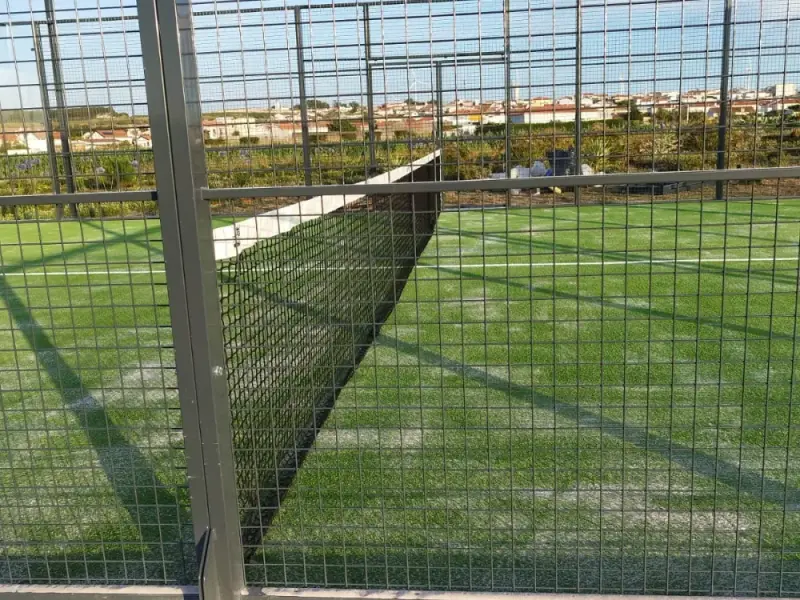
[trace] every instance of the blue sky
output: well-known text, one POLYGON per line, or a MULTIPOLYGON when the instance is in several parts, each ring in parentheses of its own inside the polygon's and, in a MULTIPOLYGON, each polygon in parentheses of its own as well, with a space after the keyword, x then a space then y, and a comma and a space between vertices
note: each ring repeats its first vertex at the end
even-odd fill
MULTIPOLYGON (((583 0, 583 91, 615 93, 719 87, 723 0, 583 0)), ((423 100, 432 96, 433 55, 458 56, 443 68, 445 99, 502 99, 504 72, 497 53, 503 50, 502 0, 460 0, 448 2, 371 7, 372 52, 382 66, 374 71, 378 103, 412 96, 423 100), (406 68, 406 57, 416 57, 416 67, 406 68)), ((273 0, 211 0, 194 2, 197 51, 205 110, 296 104, 298 93, 293 11, 260 11, 294 5, 273 0)), ((126 112, 147 113, 136 20, 60 26, 63 67, 71 105, 110 104, 126 112)), ((511 0, 512 79, 521 97, 569 95, 574 88, 575 0, 511 0)), ((785 81, 800 84, 800 0, 735 0, 733 86, 761 87, 785 81)), ((365 102, 366 87, 362 9, 351 7, 305 10, 304 34, 308 94, 329 100, 365 102)), ((23 21, 21 25, 0 27, 0 108, 39 107, 41 103, 29 22, 44 19, 43 0, 0 0, 0 21, 23 21)), ((59 19, 135 16, 134 0, 55 0, 59 19)))

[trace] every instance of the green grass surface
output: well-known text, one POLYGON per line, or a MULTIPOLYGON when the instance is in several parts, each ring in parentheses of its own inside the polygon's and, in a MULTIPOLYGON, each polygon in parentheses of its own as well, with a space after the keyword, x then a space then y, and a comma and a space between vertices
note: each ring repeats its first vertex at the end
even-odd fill
POLYGON ((795 594, 800 591, 798 446, 793 402, 800 202, 669 204, 449 213, 440 216, 437 231, 388 323, 344 391, 283 503, 262 551, 249 569, 250 581, 286 585, 565 591, 795 594))
MULTIPOLYGON (((345 388, 287 495, 261 550, 247 567, 250 584, 497 590, 776 594, 800 594, 800 457, 794 411, 800 201, 540 208, 446 213, 381 335, 345 388)), ((193 574, 187 495, 158 221, 130 221, 0 225, 0 419, 0 581, 190 581, 193 574), (55 275, 68 271, 120 271, 113 275, 55 275)))
POLYGON ((2 432, 0 436, 0 582, 79 582, 86 581, 189 582, 193 577, 193 545, 186 486, 168 304, 158 221, 130 220, 0 224, 0 381, 2 432))

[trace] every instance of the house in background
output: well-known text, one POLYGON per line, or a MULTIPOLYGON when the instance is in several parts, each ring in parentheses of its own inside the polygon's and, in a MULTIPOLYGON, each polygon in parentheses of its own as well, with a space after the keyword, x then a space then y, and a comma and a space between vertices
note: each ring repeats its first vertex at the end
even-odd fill
MULTIPOLYGON (((48 152, 48 146, 47 135, 45 131, 25 131, 21 130, 16 132, 9 132, 2 134, 3 138, 2 140, 7 149, 7 155, 20 155, 44 153, 48 152)), ((61 139, 60 132, 53 132, 54 145, 56 150, 61 150, 61 139)))

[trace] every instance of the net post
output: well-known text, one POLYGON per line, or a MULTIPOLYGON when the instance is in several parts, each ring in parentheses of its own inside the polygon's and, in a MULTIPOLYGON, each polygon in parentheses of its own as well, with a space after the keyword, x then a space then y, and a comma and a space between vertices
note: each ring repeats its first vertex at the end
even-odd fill
MULTIPOLYGON (((717 169, 722 170, 726 168, 727 128, 728 130, 729 110, 730 54, 733 5, 733 0, 726 0, 725 4, 723 29, 721 73, 720 78, 719 120, 718 124, 717 169)), ((716 181, 716 200, 724 200, 725 181, 716 181)))
POLYGON ((377 170, 376 147, 376 128, 374 112, 374 91, 373 72, 372 68, 370 19, 369 8, 369 4, 363 4, 363 11, 364 30, 365 48, 366 74, 367 96, 367 111, 369 143, 369 175, 374 174, 377 170))
POLYGON ((303 156, 304 177, 305 185, 312 186, 311 156, 309 126, 308 121, 308 111, 305 80, 305 60, 301 18, 302 10, 299 6, 293 9, 294 15, 298 72, 298 80, 301 120, 303 156))
POLYGON ((199 193, 204 181, 204 151, 202 134, 198 135, 199 96, 191 26, 191 0, 137 0, 149 116, 153 138, 153 150, 178 383, 194 539, 198 556, 199 586, 203 600, 228 600, 240 597, 245 586, 232 441, 231 415, 228 400, 224 351, 210 208, 199 193))

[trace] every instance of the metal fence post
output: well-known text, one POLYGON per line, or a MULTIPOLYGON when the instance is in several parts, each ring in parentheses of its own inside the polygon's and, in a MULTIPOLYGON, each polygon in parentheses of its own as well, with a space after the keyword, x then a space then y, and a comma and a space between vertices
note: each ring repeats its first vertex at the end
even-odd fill
POLYGON ((438 177, 441 181, 443 174, 443 153, 444 133, 443 110, 443 75, 442 71, 443 67, 441 62, 437 61, 435 67, 436 103, 436 118, 435 120, 437 132, 437 148, 441 151, 440 158, 438 162, 438 177))
MULTIPOLYGON (((48 151, 48 159, 51 176, 51 182, 54 194, 61 194, 60 183, 52 122, 52 115, 47 86, 47 78, 44 55, 41 42, 41 33, 39 29, 39 23, 35 22, 32 25, 32 38, 37 70, 42 107, 45 132, 48 151)), ((61 220, 63 216, 63 204, 56 204, 57 219, 61 220)))
POLYGON ((505 111, 505 158, 506 176, 510 178, 512 169, 511 136, 512 127, 511 118, 511 102, 512 98, 511 89, 511 55, 510 32, 510 0, 504 0, 503 7, 503 24, 504 46, 505 92, 504 113, 505 111))
POLYGON ((225 361, 210 208, 201 198, 200 187, 205 179, 203 137, 198 132, 199 97, 193 53, 190 0, 137 0, 158 193, 184 433, 194 532, 200 564, 200 591, 205 600, 227 600, 240 596, 244 587, 243 563, 232 442, 232 428, 225 373, 225 361))
MULTIPOLYGON (((576 0, 576 23, 575 88, 575 147, 574 151, 575 175, 582 175, 582 0, 576 0)), ((581 189, 579 185, 574 188, 574 196, 576 204, 580 202, 581 194, 581 189)))
POLYGON ((373 174, 377 171, 376 148, 376 126, 374 112, 374 89, 371 48, 371 36, 370 23, 369 4, 363 5, 366 70, 367 100, 367 109, 369 144, 369 173, 373 174))
MULTIPOLYGON (((720 91, 719 105, 720 107, 718 127, 717 169, 726 169, 727 134, 729 115, 730 51, 733 7, 733 0, 726 0, 724 13, 720 91)), ((716 200, 724 199, 725 181, 716 181, 716 200)))
MULTIPOLYGON (((76 188, 70 141, 69 120, 65 93, 58 37, 56 18, 52 0, 45 0, 44 4, 50 49, 56 104, 56 113, 58 117, 61 142, 61 152, 65 178, 66 189, 68 193, 76 193, 76 188)), ((79 212, 75 203, 69 203, 71 215, 77 217, 79 212)))
POLYGON ((297 52, 299 91, 303 154, 303 161, 306 185, 312 185, 311 155, 307 99, 305 83, 305 60, 303 40, 301 16, 302 12, 300 7, 294 7, 294 14, 297 52))

